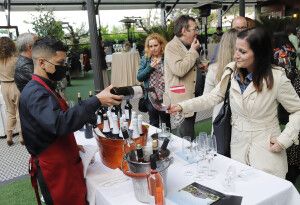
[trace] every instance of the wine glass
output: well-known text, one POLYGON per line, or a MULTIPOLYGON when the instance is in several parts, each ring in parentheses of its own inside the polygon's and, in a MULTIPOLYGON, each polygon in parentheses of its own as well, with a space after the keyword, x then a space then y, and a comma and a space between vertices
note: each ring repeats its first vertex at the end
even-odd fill
POLYGON ((236 169, 234 165, 230 165, 227 170, 226 173, 223 185, 226 191, 228 191, 233 192, 235 189, 235 183, 234 181, 237 175, 236 173, 236 169))
MULTIPOLYGON (((158 88, 152 87, 148 89, 148 97, 151 103, 156 110, 165 112, 170 108, 171 104, 171 99, 169 95, 169 94, 158 88)), ((173 124, 177 127, 183 122, 184 118, 183 114, 181 112, 177 112, 174 116, 170 116, 172 117, 173 124)))
POLYGON ((170 108, 171 102, 171 100, 169 96, 166 92, 163 91, 158 88, 155 88, 153 87, 148 90, 148 97, 151 103, 156 110, 165 112, 166 111, 170 108))
MULTIPOLYGON (((184 158, 188 163, 187 165, 191 164, 193 162, 194 156, 194 149, 192 141, 192 138, 189 136, 183 136, 182 141, 182 153, 184 158)), ((193 170, 189 168, 183 173, 187 176, 192 176, 193 174, 193 170)))

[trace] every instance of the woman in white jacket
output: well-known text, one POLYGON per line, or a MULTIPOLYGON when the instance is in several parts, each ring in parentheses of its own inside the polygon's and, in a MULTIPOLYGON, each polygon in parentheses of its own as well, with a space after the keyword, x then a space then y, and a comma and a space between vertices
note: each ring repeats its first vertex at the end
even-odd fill
POLYGON ((232 112, 231 124, 232 126, 231 153, 231 157, 236 160, 280 177, 284 178, 287 172, 287 161, 285 149, 294 143, 298 144, 298 135, 300 128, 300 99, 289 80, 286 76, 284 70, 279 67, 274 68, 271 64, 272 54, 271 38, 266 30, 262 28, 255 28, 240 32, 236 41, 236 50, 234 56, 235 61, 227 65, 221 80, 217 86, 210 92, 200 97, 188 100, 172 106, 169 110, 170 113, 181 112, 192 112, 208 109, 223 101, 227 85, 231 79, 230 96, 230 104, 232 112), (277 109, 279 102, 290 113, 289 120, 284 130, 281 133, 277 115, 277 109))

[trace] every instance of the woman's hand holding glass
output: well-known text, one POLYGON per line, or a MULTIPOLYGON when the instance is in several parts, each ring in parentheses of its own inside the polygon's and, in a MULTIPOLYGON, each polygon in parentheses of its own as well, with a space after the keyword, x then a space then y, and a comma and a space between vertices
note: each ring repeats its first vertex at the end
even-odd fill
POLYGON ((161 111, 165 111, 173 116, 172 120, 174 124, 176 127, 180 125, 183 122, 184 118, 183 114, 181 113, 182 109, 179 105, 174 106, 172 105, 171 104, 171 99, 168 93, 165 92, 157 88, 153 88, 153 90, 152 91, 148 93, 148 97, 151 103, 156 110, 161 111))

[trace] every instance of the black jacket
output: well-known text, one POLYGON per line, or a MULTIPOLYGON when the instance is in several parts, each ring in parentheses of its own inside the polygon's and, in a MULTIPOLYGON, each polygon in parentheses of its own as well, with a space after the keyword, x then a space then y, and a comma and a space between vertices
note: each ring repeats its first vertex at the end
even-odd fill
MULTIPOLYGON (((20 98, 19 112, 21 124, 25 145, 30 154, 37 155, 43 151, 59 137, 61 137, 78 130, 87 122, 92 123, 95 121, 95 112, 101 106, 100 102, 96 96, 87 99, 82 101, 78 104, 66 111, 61 110, 58 102, 54 95, 48 91, 41 85, 32 79, 24 88, 20 98)), ((53 90, 55 90, 55 85, 49 80, 42 78, 47 85, 53 90)))
POLYGON ((32 74, 34 69, 33 60, 24 56, 20 55, 19 56, 16 63, 15 74, 14 79, 17 86, 20 92, 22 92, 22 91, 25 86, 31 79, 32 74))

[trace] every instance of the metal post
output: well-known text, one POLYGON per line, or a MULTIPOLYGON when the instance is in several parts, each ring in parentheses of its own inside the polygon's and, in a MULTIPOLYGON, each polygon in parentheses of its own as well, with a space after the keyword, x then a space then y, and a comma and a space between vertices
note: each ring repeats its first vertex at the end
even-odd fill
POLYGON ((163 28, 166 28, 166 16, 165 7, 165 3, 161 3, 161 24, 163 28))
POLYGON ((245 17, 245 0, 240 0, 239 3, 239 15, 245 17))
POLYGON ((205 39, 204 43, 205 53, 205 58, 207 58, 208 54, 208 34, 207 21, 207 17, 202 17, 202 22, 204 22, 204 31, 205 39))
POLYGON ((217 12, 218 20, 218 27, 221 27, 222 29, 222 8, 219 8, 217 12))
POLYGON ((11 1, 9 0, 7 2, 7 13, 8 11, 7 16, 7 26, 10 26, 10 7, 11 3, 10 5, 11 1))
POLYGON ((86 0, 87 6, 89 24, 90 40, 91 45, 92 61, 92 67, 94 75, 94 80, 95 92, 99 92, 104 89, 102 70, 101 64, 102 66, 101 57, 100 44, 99 37, 97 31, 96 17, 95 14, 94 0, 86 0))

